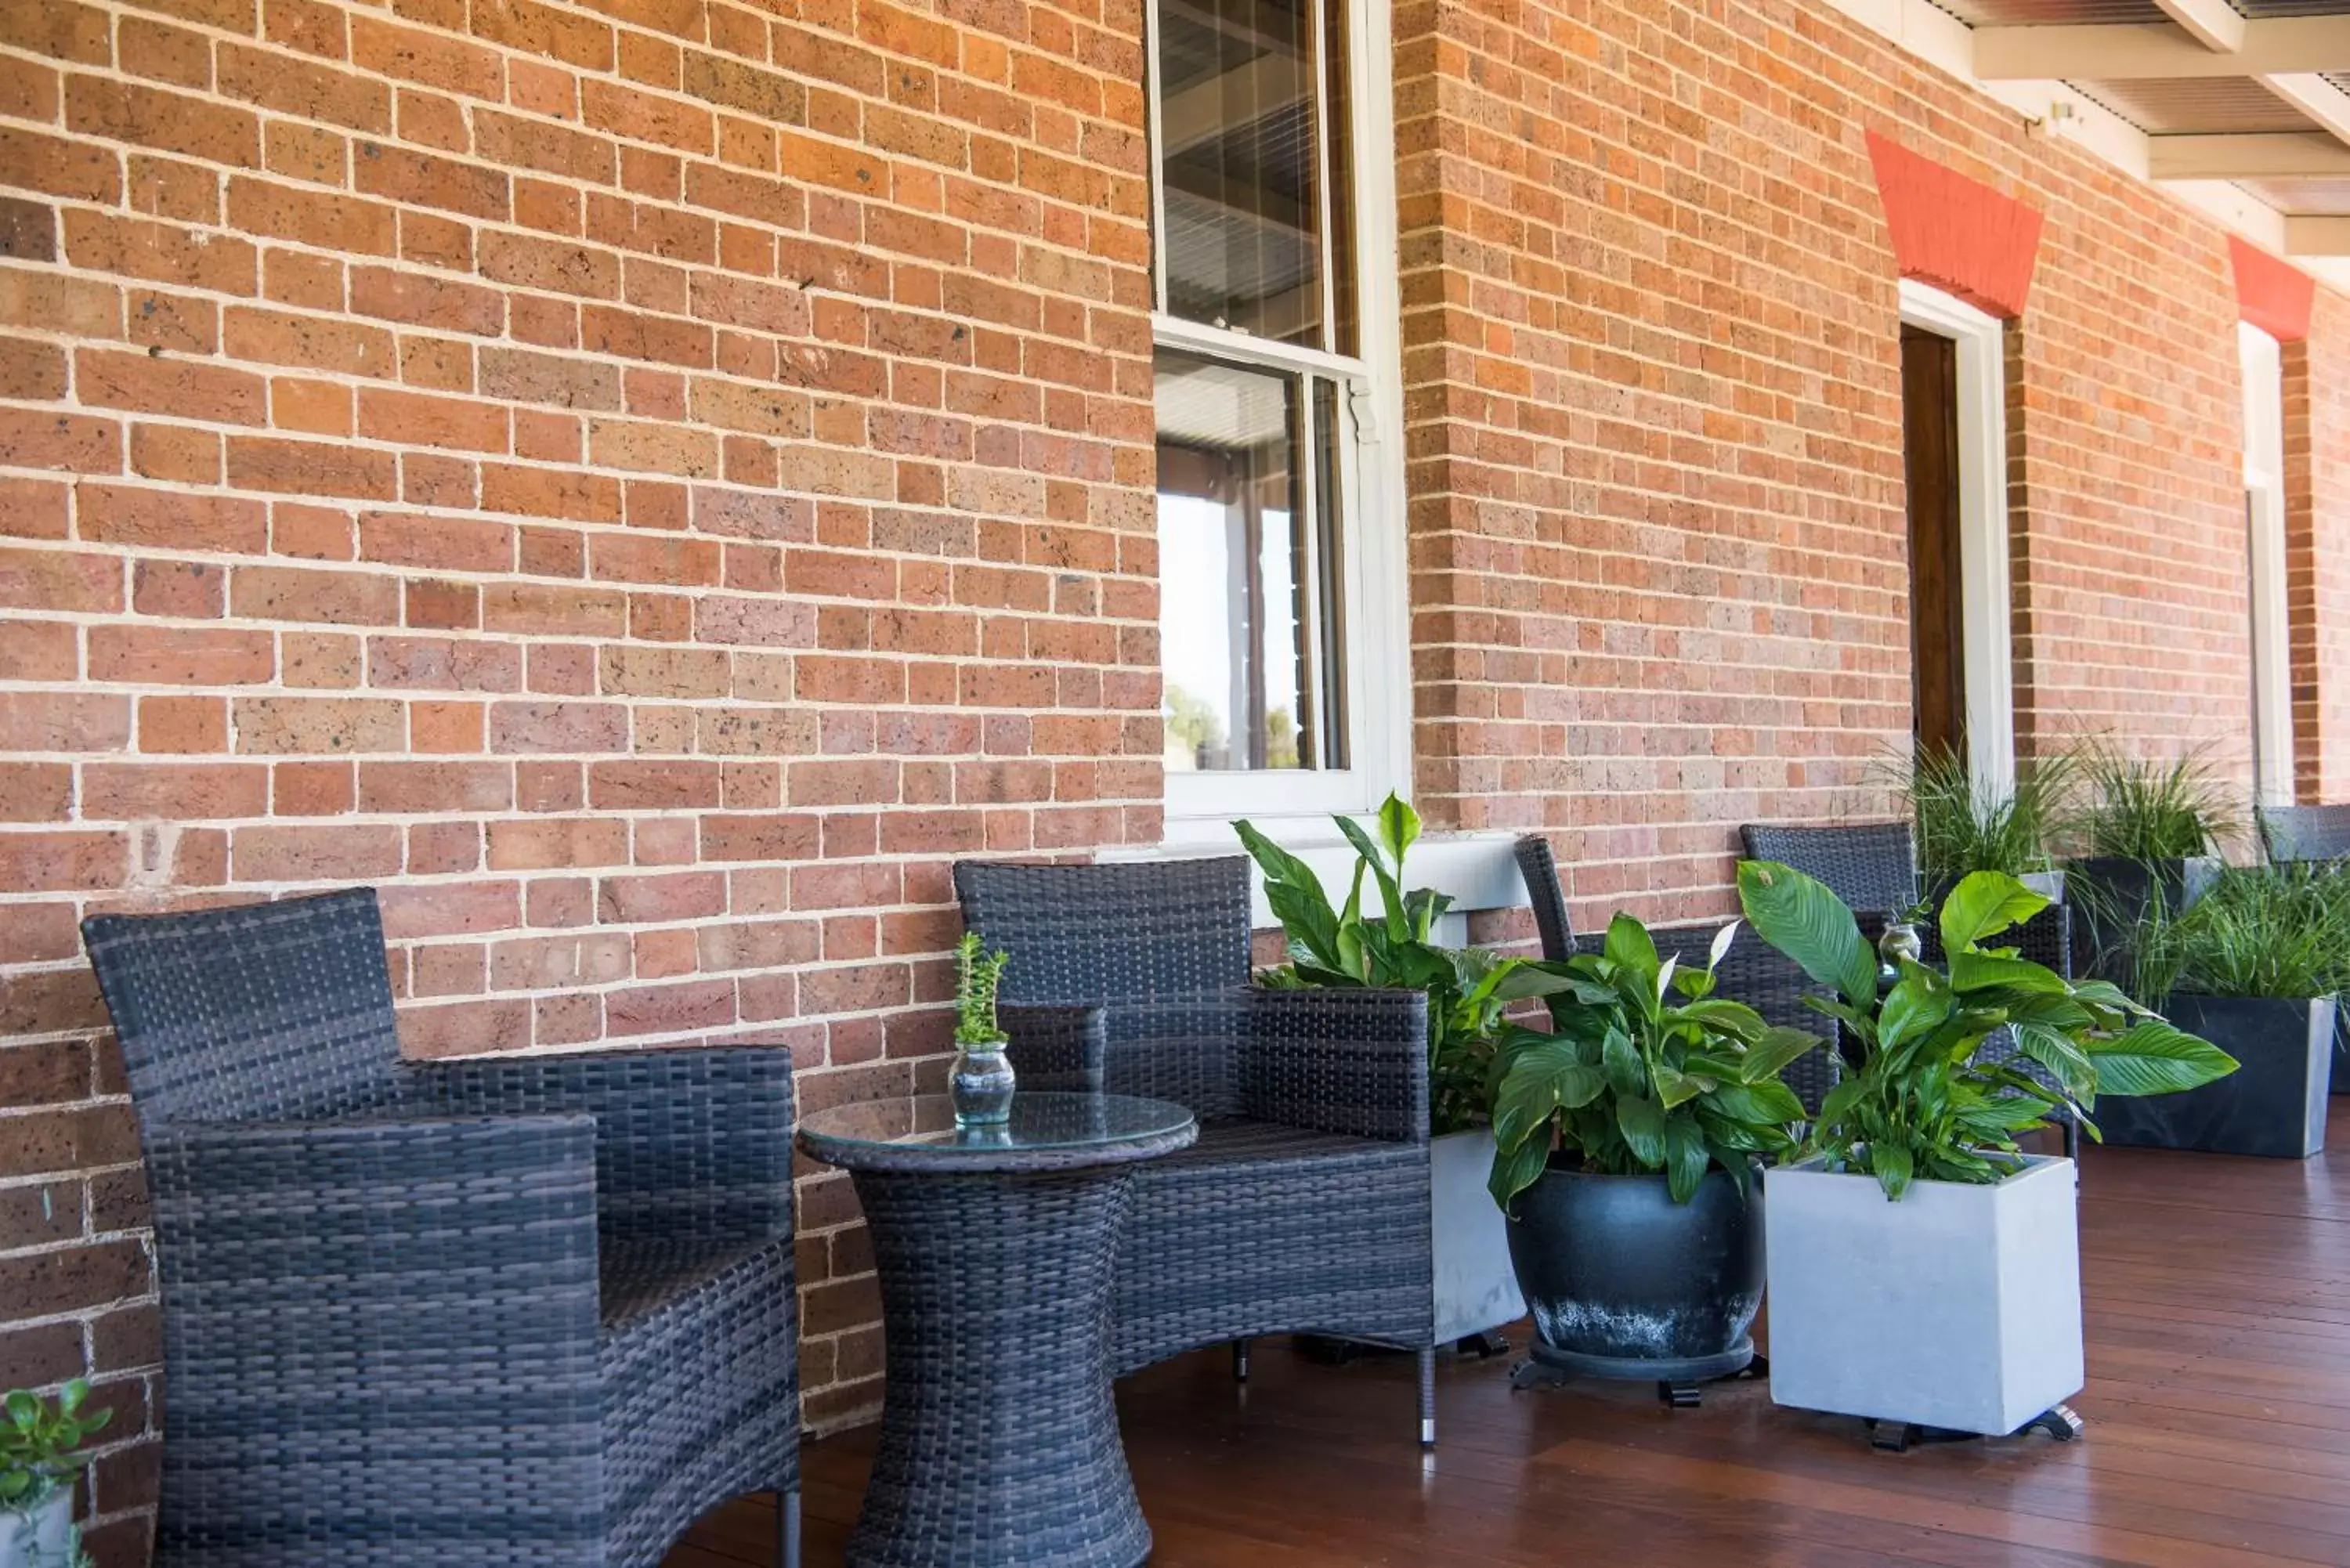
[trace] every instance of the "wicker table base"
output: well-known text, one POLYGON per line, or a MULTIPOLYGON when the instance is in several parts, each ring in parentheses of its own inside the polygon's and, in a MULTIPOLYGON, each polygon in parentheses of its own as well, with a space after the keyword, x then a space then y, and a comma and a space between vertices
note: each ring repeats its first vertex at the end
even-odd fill
POLYGON ((852 1568, 1131 1568, 1147 1558, 1152 1542, 1126 1466, 1107 1371, 1113 1252, 1129 1182, 1123 1166, 1052 1175, 934 1177, 858 1172, 854 1179, 873 1236, 884 1308, 888 1378, 881 1435, 862 1514, 847 1552, 852 1568))
POLYGON ((861 1514, 847 1550, 850 1568, 1136 1568, 1152 1544, 1126 1464, 1111 1388, 1111 1312, 1118 1238, 1128 1203, 1130 1163, 1188 1146, 1197 1128, 1182 1106, 1114 1096, 1020 1095, 1004 1133, 891 1137, 879 1112, 844 1107, 804 1122, 800 1139, 812 1155, 849 1169, 872 1237, 883 1307, 887 1379, 881 1434, 861 1514))

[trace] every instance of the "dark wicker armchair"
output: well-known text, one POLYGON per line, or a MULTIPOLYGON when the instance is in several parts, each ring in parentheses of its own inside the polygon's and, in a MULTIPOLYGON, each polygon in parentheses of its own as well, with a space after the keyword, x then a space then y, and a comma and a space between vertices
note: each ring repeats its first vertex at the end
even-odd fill
POLYGON ((1002 980, 1003 1016, 1024 1086, 1100 1087, 1182 1102, 1200 1116, 1201 1136, 1191 1149, 1138 1166, 1120 1246, 1113 1335, 1114 1370, 1122 1374, 1196 1346, 1232 1342, 1242 1376, 1250 1337, 1304 1332, 1391 1345, 1419 1352, 1420 1440, 1433 1442, 1433 1299, 1426 997, 1416 992, 1251 989, 1249 862, 1236 857, 1078 867, 959 862, 953 877, 966 922, 1013 958, 1002 980))
MULTIPOLYGON (((1799 967, 1748 932, 1739 934, 1717 971, 1718 995, 1749 1004, 1769 1023, 1826 1036, 1834 1031, 1830 1019, 1805 1005, 1803 998, 1815 988, 1799 967)), ((1600 950, 1605 933, 1576 936, 1572 930, 1551 845, 1540 836, 1527 836, 1517 840, 1514 854, 1527 888, 1545 958, 1555 961, 1600 950)), ((1839 1059, 1825 1045, 1791 1063, 1782 1078, 1812 1113, 1838 1079, 1839 1059)), ((1724 920, 1683 926, 1651 928, 1662 953, 1679 956, 1683 963, 1701 965, 1724 920)))
POLYGON ((2350 805, 2264 807, 2258 812, 2260 830, 2269 858, 2272 863, 2334 862, 2350 858, 2350 805))
POLYGON ((777 1490, 784 1559, 798 1561, 798 1431, 790 1181, 791 1060, 782 1050, 713 1050, 401 1064, 375 894, 365 890, 160 917, 93 917, 84 934, 123 1049, 152 1184, 168 1379, 158 1556, 161 1568, 650 1568, 695 1517, 740 1492, 777 1490))

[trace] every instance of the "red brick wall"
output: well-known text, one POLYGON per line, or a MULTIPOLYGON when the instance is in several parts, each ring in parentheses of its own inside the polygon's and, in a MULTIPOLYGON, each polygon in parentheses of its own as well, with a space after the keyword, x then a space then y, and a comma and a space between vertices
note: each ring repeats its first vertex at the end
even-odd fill
MULTIPOLYGON (((0 3, 0 1386, 93 1369, 137 1435, 156 1359, 130 1117, 74 922, 91 909, 382 882, 408 1047, 416 1054, 707 1040, 774 1043, 801 1062, 804 1104, 903 1091, 939 1041, 950 856, 1156 839, 1159 801, 1139 12, 1129 3, 638 0, 333 0, 0 3)), ((874 1296, 843 1179, 803 1185, 808 1416, 821 1423, 878 1398, 874 1296)), ((96 1472, 102 1518, 144 1503, 143 1453, 96 1472)), ((99 1532, 118 1553, 140 1520, 99 1532)))
POLYGON ((1895 263, 1864 139, 1873 130, 2045 214, 2029 301, 2009 345, 2020 750, 2097 728, 2130 744, 2168 748, 2209 736, 2248 774, 2249 708, 2234 302, 2223 233, 2080 150, 2028 137, 2018 117, 1816 3, 1569 6, 1545 0, 1402 1, 1398 9, 1399 150, 1421 805, 1442 821, 1551 828, 1582 914, 1624 900, 1668 916, 1724 909, 1737 822, 1884 814, 1887 760, 1906 748, 1909 696, 1895 263))
POLYGON ((2316 297, 2310 339, 2283 345, 2287 586, 2297 798, 2305 803, 2350 801, 2350 531, 2343 524, 2350 515, 2350 301, 2322 288, 2316 297))

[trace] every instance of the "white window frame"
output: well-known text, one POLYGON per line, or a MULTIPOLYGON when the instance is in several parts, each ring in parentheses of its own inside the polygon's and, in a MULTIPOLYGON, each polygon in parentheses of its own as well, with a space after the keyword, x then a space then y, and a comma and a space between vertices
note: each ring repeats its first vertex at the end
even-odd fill
POLYGON ((1977 788, 1991 794, 2012 790, 2015 778, 2012 610, 2004 380, 2004 324, 2001 319, 1930 286, 1904 278, 1899 284, 1900 321, 1955 342, 1960 490, 1960 559, 1968 763, 1977 788))
POLYGON ((2239 323, 2238 343, 2243 384, 2244 452, 2251 676, 2251 735, 2257 795, 2262 805, 2290 805, 2294 800, 2294 766, 2286 576, 2282 352, 2277 339, 2251 323, 2239 323))
MULTIPOLYGON (((1245 816, 1279 839, 1327 836, 1330 815, 1371 812, 1388 792, 1409 793, 1411 684, 1408 604, 1397 211, 1395 189, 1390 0, 1347 0, 1350 127, 1357 360, 1191 322, 1154 308, 1154 345, 1277 370, 1317 374, 1336 380, 1342 390, 1338 454, 1340 583, 1347 768, 1169 773, 1165 775, 1165 843, 1232 847, 1231 823, 1245 816)), ((1164 301, 1164 198, 1157 151, 1162 143, 1159 96, 1153 81, 1149 91, 1155 287, 1164 301)), ((1159 60, 1158 5, 1146 5, 1149 67, 1159 60)))

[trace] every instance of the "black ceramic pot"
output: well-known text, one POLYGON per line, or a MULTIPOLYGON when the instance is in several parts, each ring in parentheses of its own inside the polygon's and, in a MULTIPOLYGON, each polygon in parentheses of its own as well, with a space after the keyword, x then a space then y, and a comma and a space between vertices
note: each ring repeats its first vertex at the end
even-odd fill
POLYGON ((1754 1355, 1749 1332, 1759 1309, 1765 1281, 1762 1196, 1759 1179, 1746 1199, 1721 1170, 1708 1173, 1690 1204, 1674 1203, 1663 1176, 1598 1176, 1553 1167, 1518 1197, 1506 1228, 1513 1269, 1538 1332, 1533 1356, 1548 1366, 1582 1375, 1668 1382, 1728 1377, 1746 1367, 1754 1355))
POLYGON ((2099 1096, 2093 1114, 2106 1143, 2294 1158, 2306 1158, 2323 1151, 2335 1031, 2335 1001, 2205 997, 2181 994, 2171 997, 2162 1011, 2172 1024, 2211 1042, 2241 1063, 2237 1072, 2201 1087, 2178 1094, 2139 1097, 2099 1096))
POLYGON ((2125 981, 2127 952, 2136 929, 2150 904, 2158 897, 2167 911, 2177 914, 2199 900, 2220 875, 2224 864, 2215 857, 2142 862, 2123 857, 2087 857, 2068 862, 2067 878, 2075 921, 2075 964, 2081 974, 2125 981))

